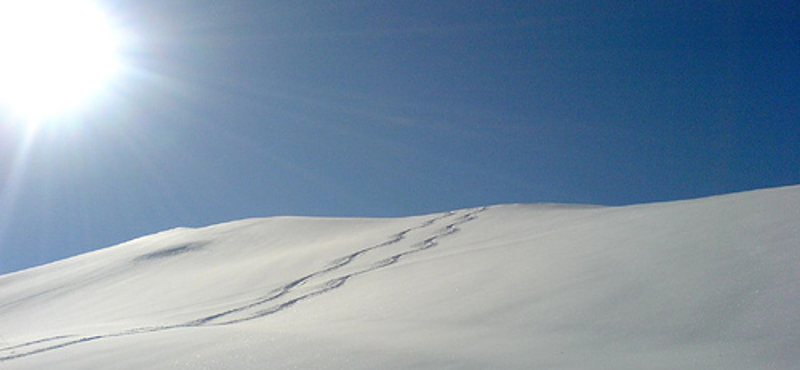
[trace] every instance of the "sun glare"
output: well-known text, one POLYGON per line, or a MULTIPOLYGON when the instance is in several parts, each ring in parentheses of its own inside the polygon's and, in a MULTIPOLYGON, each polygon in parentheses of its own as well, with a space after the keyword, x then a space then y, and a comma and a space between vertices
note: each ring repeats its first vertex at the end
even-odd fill
POLYGON ((30 124, 56 117, 84 107, 95 94, 107 84, 120 67, 119 46, 119 36, 105 13, 90 0, 0 0, 0 106, 15 116, 30 124))

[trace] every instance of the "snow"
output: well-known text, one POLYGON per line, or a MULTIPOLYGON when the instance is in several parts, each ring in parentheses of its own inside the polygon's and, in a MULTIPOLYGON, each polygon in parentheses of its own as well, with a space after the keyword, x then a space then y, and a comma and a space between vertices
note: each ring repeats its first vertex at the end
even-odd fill
POLYGON ((80 256, 0 277, 0 369, 285 369, 304 368, 327 369, 679 369, 794 369, 800 361, 800 269, 800 185, 677 202, 618 207, 550 205, 504 205, 395 219, 276 218, 250 219, 195 229, 170 230, 80 256))

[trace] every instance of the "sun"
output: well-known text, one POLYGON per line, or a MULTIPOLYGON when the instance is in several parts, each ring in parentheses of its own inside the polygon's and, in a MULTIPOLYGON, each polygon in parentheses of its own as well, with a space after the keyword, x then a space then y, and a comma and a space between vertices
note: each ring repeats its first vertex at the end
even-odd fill
POLYGON ((103 89, 120 69, 120 37, 107 15, 92 0, 0 0, 0 108, 29 123, 34 123, 60 116, 83 108, 99 91, 103 89))

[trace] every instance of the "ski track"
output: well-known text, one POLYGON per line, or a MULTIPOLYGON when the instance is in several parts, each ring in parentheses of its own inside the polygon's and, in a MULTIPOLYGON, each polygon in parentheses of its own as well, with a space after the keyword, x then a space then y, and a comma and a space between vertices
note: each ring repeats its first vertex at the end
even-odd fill
POLYGON ((89 335, 81 335, 75 334, 54 336, 0 348, 0 362, 12 360, 97 340, 164 331, 173 329, 212 326, 224 326, 258 319, 278 313, 308 299, 330 292, 343 286, 351 279, 392 265, 407 256, 425 251, 438 245, 440 240, 459 231, 459 226, 477 218, 479 213, 485 211, 487 207, 461 211, 461 216, 455 217, 460 212, 450 212, 439 215, 417 225, 392 235, 385 241, 332 260, 326 267, 291 281, 248 303, 217 313, 179 324, 144 327, 138 327, 112 333, 89 335), (357 260, 364 260, 372 252, 398 246, 412 233, 427 229, 439 222, 452 217, 451 222, 433 232, 421 241, 410 245, 390 255, 372 262, 366 261, 365 266, 357 267, 348 272, 342 270, 346 267, 352 267, 357 260), (302 286, 308 289, 301 290, 302 286))

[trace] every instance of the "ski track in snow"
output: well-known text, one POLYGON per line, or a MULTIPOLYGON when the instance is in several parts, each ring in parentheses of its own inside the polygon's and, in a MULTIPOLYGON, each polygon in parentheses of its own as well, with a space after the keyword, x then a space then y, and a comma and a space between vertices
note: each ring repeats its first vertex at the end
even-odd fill
POLYGON ((19 344, 0 347, 0 362, 21 358, 78 344, 104 339, 164 331, 173 329, 209 326, 224 326, 258 319, 278 313, 308 299, 330 292, 343 286, 351 279, 392 265, 407 256, 425 251, 438 245, 440 240, 459 231, 459 226, 475 219, 479 213, 485 211, 487 207, 473 209, 460 212, 449 212, 432 218, 416 226, 401 231, 382 243, 364 248, 333 260, 324 268, 293 280, 277 288, 250 302, 217 313, 179 324, 141 327, 105 334, 83 335, 74 334, 49 337, 19 344), (436 229, 421 241, 407 246, 401 244, 410 234, 426 230, 445 219, 453 220, 441 228, 436 229), (374 257, 376 251, 387 249, 392 246, 401 247, 399 251, 382 258, 374 257), (349 271, 344 271, 346 267, 350 267, 349 271))

